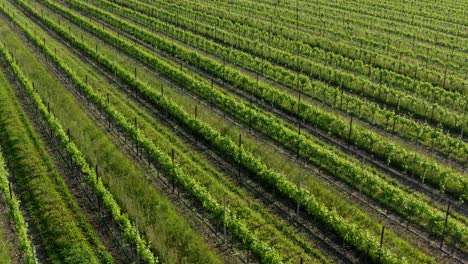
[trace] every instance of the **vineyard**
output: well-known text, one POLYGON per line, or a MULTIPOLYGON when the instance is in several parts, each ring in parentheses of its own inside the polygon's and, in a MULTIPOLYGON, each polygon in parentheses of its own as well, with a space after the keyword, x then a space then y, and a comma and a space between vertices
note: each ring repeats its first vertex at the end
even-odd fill
POLYGON ((0 0, 0 263, 191 263, 195 264, 218 263, 468 263, 468 2, 464 0, 353 1, 299 0, 197 0, 0 0))

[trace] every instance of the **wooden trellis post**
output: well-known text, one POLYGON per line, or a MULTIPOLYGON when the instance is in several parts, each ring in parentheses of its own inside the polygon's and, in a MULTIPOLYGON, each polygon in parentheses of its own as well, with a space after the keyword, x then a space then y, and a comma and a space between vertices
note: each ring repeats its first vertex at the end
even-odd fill
MULTIPOLYGON (((96 180, 96 184, 100 183, 99 182, 99 173, 98 166, 96 163, 95 168, 96 180)), ((101 209, 101 204, 100 199, 97 192, 96 191, 96 196, 98 208, 98 211, 102 210, 101 209)))
POLYGON ((350 123, 349 128, 348 141, 348 145, 350 145, 351 141, 352 132, 353 116, 354 115, 350 115, 350 123))
POLYGON ((224 216, 223 214, 224 221, 223 219, 224 242, 226 245, 227 241, 227 230, 226 223, 227 219, 226 202, 226 194, 225 192, 223 197, 224 211, 224 216))
POLYGON ((382 226, 381 236, 380 243, 380 248, 378 257, 379 261, 381 259, 381 255, 382 251, 384 238, 385 226, 382 226))
MULTIPOLYGON (((300 192, 302 188, 304 173, 304 170, 301 165, 300 172, 300 179, 298 183, 298 187, 299 191, 300 192)), ((297 220, 299 220, 300 207, 299 198, 298 196, 297 204, 297 208, 296 212, 297 220)))
POLYGON ((440 244, 440 249, 442 249, 443 244, 446 233, 447 224, 448 224, 449 211, 451 206, 451 202, 449 201, 446 212, 446 214, 444 226, 442 234, 442 236, 440 244))
POLYGON ((241 172, 241 167, 242 161, 241 163, 242 155, 241 147, 242 143, 242 137, 240 132, 239 134, 238 144, 239 150, 239 154, 238 171, 238 177, 240 180, 241 172))
MULTIPOLYGON (((171 155, 172 165, 175 166, 175 162, 174 158, 175 152, 174 154, 174 149, 171 149, 171 155)), ((172 191, 174 194, 175 190, 175 175, 173 175, 172 178, 172 191)))

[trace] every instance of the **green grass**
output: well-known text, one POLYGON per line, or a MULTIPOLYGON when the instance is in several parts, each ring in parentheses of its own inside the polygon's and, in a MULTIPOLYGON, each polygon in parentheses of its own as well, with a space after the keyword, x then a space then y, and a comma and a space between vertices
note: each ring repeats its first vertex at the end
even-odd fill
POLYGON ((8 216, 4 214, 0 214, 0 263, 3 264, 10 264, 11 262, 11 258, 10 254, 11 250, 11 246, 12 246, 6 239, 3 228, 4 228, 6 223, 5 220, 7 220, 8 216))
MULTIPOLYGON (((145 78, 140 76, 142 76, 141 71, 138 71, 139 75, 138 74, 139 78, 145 78)), ((102 47, 101 49, 100 47, 100 52, 104 52, 104 53, 107 51, 102 51, 106 49, 102 47)), ((76 33, 76 29, 72 29, 72 32, 76 33)), ((81 33, 77 33, 78 39, 80 35, 80 34, 81 33)), ((378 233, 379 231, 377 230, 374 232, 378 233)), ((116 55, 113 57, 111 58, 116 58, 114 57, 118 55, 116 55)), ((93 41, 90 42, 93 43, 93 41)), ((110 50, 109 53, 111 53, 110 50)), ((172 96, 171 99, 173 99, 172 96)), ((237 134, 236 137, 237 139, 237 134)), ((377 227, 376 229, 378 229, 377 227)), ((115 54, 115 51, 114 52, 115 54)), ((297 175, 296 176, 297 178, 297 175)), ((404 253, 404 250, 403 251, 404 253)))
MULTIPOLYGON (((0 229, 7 227, 6 222, 9 220, 15 228, 14 234, 17 238, 17 245, 14 245, 21 256, 15 256, 18 258, 23 258, 24 263, 33 264, 35 260, 35 257, 33 252, 32 243, 28 235, 28 225, 26 222, 22 212, 20 209, 20 201, 13 190, 14 186, 10 181, 10 174, 0 146, 0 197, 3 196, 2 199, 3 205, 6 209, 4 216, 0 217, 0 229)), ((0 71, 0 89, 9 89, 10 85, 2 71, 0 71)), ((2 242, 2 249, 6 249, 6 240, 2 239, 1 238, 4 235, 0 235, 0 239, 2 242)), ((0 256, 0 259, 7 259, 7 256, 3 257, 0 256)))
MULTIPOLYGON (((461 199, 468 194, 468 191, 464 189, 465 181, 463 173, 453 168, 438 163, 431 157, 404 147, 399 143, 365 127, 355 121, 353 125, 353 133, 349 136, 349 120, 343 116, 337 116, 329 110, 325 110, 307 102, 301 101, 301 110, 296 110, 297 97, 292 92, 286 93, 274 86, 261 82, 256 86, 254 78, 236 70, 228 66, 224 68, 222 62, 214 60, 206 56, 198 54, 187 48, 177 44, 171 44, 170 40, 155 35, 150 32, 130 23, 118 24, 120 20, 111 14, 83 3, 78 3, 73 0, 65 1, 75 9, 81 12, 73 15, 84 16, 91 11, 90 16, 97 16, 100 20, 115 24, 122 30, 131 34, 149 44, 154 44, 171 56, 178 57, 203 71, 226 81, 232 85, 273 105, 279 110, 302 119, 310 125, 318 128, 324 132, 331 133, 345 142, 349 138, 354 145, 383 160, 393 167, 402 170, 410 170, 418 177, 425 178, 424 182, 439 190, 444 191, 461 199)), ((147 54, 141 55, 130 51, 126 53, 132 54, 142 61, 149 61, 154 64, 154 60, 149 60, 147 54)), ((67 13, 66 9, 57 8, 55 4, 56 9, 67 13)), ((345 83, 354 82, 346 79, 345 83)), ((55 6, 49 3, 48 6, 55 6)))
MULTIPOLYGON (((113 60, 119 60, 120 56, 116 55, 118 53, 116 52, 101 46, 99 47, 100 53, 102 53, 109 54, 115 54, 113 55, 108 55, 109 57, 112 56, 113 60)), ((78 36, 79 39, 81 34, 82 33, 77 32, 77 28, 71 27, 71 32, 72 32, 78 36)), ((380 229, 378 225, 375 225, 376 229, 375 233, 378 233, 380 229)), ((140 77, 138 78, 145 78, 140 76, 142 76, 142 71, 138 70, 138 74, 140 77)), ((63 19, 61 22, 65 24, 65 28, 67 28, 69 24, 64 23, 63 19)), ((85 40, 89 37, 85 34, 83 34, 85 40)), ((397 247, 403 248, 405 247, 401 244, 397 247)), ((189 108, 193 109, 193 105, 187 108, 189 108)), ((143 70, 143 75, 147 76, 146 75, 143 70)), ((358 218, 362 216, 361 215, 356 217, 358 218)), ((348 211, 351 213, 352 209, 348 211)), ((355 212, 351 214, 355 215, 355 212)), ((323 189, 326 190, 326 188, 323 189)), ((93 42, 92 40, 91 43, 93 42)), ((150 75, 149 73, 148 76, 150 75)), ((297 177, 298 173, 296 176, 297 177)), ((335 199, 338 200, 340 199, 335 199)), ((343 208, 345 207, 344 205, 343 208)))
POLYGON ((173 147, 175 149, 178 164, 194 178, 200 180, 217 199, 218 201, 222 201, 223 197, 223 193, 227 193, 227 199, 230 209, 235 210, 238 216, 250 226, 256 227, 255 232, 263 237, 263 240, 274 240, 276 249, 282 248, 285 256, 304 257, 306 261, 312 261, 312 258, 306 257, 307 254, 318 255, 307 242, 302 240, 298 235, 293 233, 287 225, 266 212, 261 205, 255 202, 244 193, 227 180, 225 176, 218 172, 212 167, 189 146, 185 145, 166 128, 162 126, 156 121, 145 111, 133 103, 114 87, 107 83, 107 81, 100 76, 96 75, 93 69, 85 65, 75 56, 66 51, 62 45, 54 43, 54 51, 57 47, 57 54, 62 57, 66 57, 69 65, 75 69, 77 76, 83 76, 88 75, 88 83, 99 84, 98 89, 102 91, 102 94, 108 94, 113 106, 120 110, 129 121, 135 116, 138 116, 139 129, 146 135, 156 144, 161 147, 164 152, 169 153, 173 147), (299 245, 305 248, 306 253, 296 245, 289 241, 299 241, 299 245))
POLYGON ((0 123, 3 127, 0 131, 0 141, 8 158, 14 166, 10 167, 21 194, 21 198, 31 218, 38 236, 47 255, 46 261, 52 263, 63 261, 73 263, 85 261, 89 263, 110 263, 112 259, 103 246, 73 199, 44 146, 36 133, 29 120, 16 99, 10 86, 0 90, 1 103, 0 108, 0 123))
POLYGON ((45 102, 50 102, 51 110, 61 122, 64 128, 70 128, 74 140, 85 155, 90 164, 99 164, 100 175, 108 188, 121 206, 129 215, 133 219, 137 218, 141 229, 151 244, 150 246, 157 252, 163 262, 221 263, 220 259, 210 247, 201 235, 192 230, 185 219, 178 215, 175 208, 160 192, 154 185, 148 184, 145 173, 113 143, 103 130, 98 127, 95 123, 86 113, 83 107, 78 104, 58 80, 53 77, 47 69, 13 32, 3 27, 2 33, 5 37, 5 41, 21 65, 25 61, 29 61, 22 69, 30 79, 34 80, 35 86, 45 102))
MULTIPOLYGON (((162 132, 160 136, 156 131, 161 128, 154 124, 149 117, 145 116, 143 120, 141 129, 148 135, 151 135, 157 143, 162 142, 162 146, 170 146, 172 138, 162 132)), ((289 171, 287 165, 281 165, 284 164, 290 164, 285 162, 277 164, 276 165, 275 160, 284 161, 285 157, 278 154, 271 158, 267 157, 268 163, 272 162, 271 167, 274 167, 288 175, 294 182, 297 182, 299 168, 296 165, 293 172, 289 171)), ((339 200, 339 197, 331 192, 326 191, 326 186, 320 183, 321 184, 311 185, 318 181, 314 180, 307 181, 311 190, 315 188, 316 193, 328 203, 333 204, 333 200, 339 200)), ((130 106, 130 111, 125 105, 128 101, 124 99, 124 97, 113 94, 111 96, 113 102, 117 102, 120 106, 130 119, 132 115, 142 115, 137 106, 130 106)), ((197 160, 199 157, 187 155, 187 163, 188 171, 192 171, 196 173, 207 169, 203 163, 202 160, 197 160), (193 161, 201 164, 192 168, 191 167, 193 161)), ((259 147, 257 142, 253 138, 249 138, 244 144, 258 155, 264 155, 268 151, 275 151, 268 147, 259 147)), ((360 220, 360 223, 366 223, 367 216, 353 213, 353 209, 346 207, 347 203, 343 202, 338 204, 343 207, 343 213, 341 210, 339 214, 349 214, 353 220, 360 220)), ((219 127, 223 127, 225 132, 234 140, 236 140, 239 130, 229 122, 221 121, 219 127)), ((184 106, 187 112, 193 112, 194 102, 177 94, 177 92, 170 91, 174 97, 174 101, 179 100, 184 106)), ((133 61, 121 56, 112 54, 115 50, 99 47, 100 51, 103 50, 109 54, 109 57, 121 59, 122 63, 128 65, 128 62, 133 61)), ((390 240, 396 243, 388 243, 393 247, 398 248, 401 252, 405 252, 405 245, 399 244, 397 243, 401 243, 397 238, 396 240, 390 240)), ((42 91, 43 97, 48 100, 56 94, 56 90, 50 89, 51 90, 42 91)), ((150 82, 158 82, 151 76, 153 72, 148 72, 144 70, 138 72, 139 78, 142 71, 144 78, 150 79, 150 82)), ((185 150, 179 145, 175 144, 178 154, 182 157, 185 150)), ((200 119, 206 120, 206 116, 212 114, 208 111, 208 113, 202 112, 200 119)), ((378 224, 373 223, 374 230, 373 232, 378 233, 380 229, 378 224)), ((88 70, 77 70, 82 74, 91 74, 88 70)), ((98 78, 93 78, 91 82, 95 82, 99 83, 101 80, 98 78)), ((67 122, 67 114, 64 118, 62 115, 63 122, 67 122)), ((72 26, 74 33, 79 31, 72 26)), ((218 117, 213 117, 213 120, 222 119, 218 117)), ((210 118, 209 124, 215 123, 210 118)), ((212 183, 208 181, 204 184, 211 185, 212 183)), ((63 109, 61 105, 55 110, 63 109)), ((107 92, 107 88, 103 88, 102 91, 107 92)), ((85 137, 85 133, 77 135, 85 137)), ((86 34, 85 38, 91 39, 86 34)), ((81 67, 77 66, 73 66, 78 69, 81 67)), ((57 103, 57 98, 53 100, 57 103)), ((38 76, 34 76, 34 78, 38 78, 38 76)), ((205 107, 201 109, 207 110, 205 107)), ((97 160, 94 162, 102 162, 97 160)), ((220 190, 214 188, 212 190, 220 190)), ((56 107, 54 104, 52 108, 56 107)), ((45 88, 39 88, 43 90, 45 88)), ((186 158, 181 158, 182 160, 186 158)))
MULTIPOLYGON (((380 231, 380 225, 376 224, 375 220, 367 218, 364 213, 357 213, 354 207, 350 207, 348 202, 338 202, 345 199, 327 194, 329 193, 325 184, 317 185, 315 180, 306 174, 307 183, 314 194, 318 193, 330 204, 337 204, 340 214, 343 214, 357 222, 362 223, 363 228, 371 226, 375 229, 373 230, 377 235, 380 231)), ((127 65, 133 65, 133 61, 121 55, 115 50, 99 45, 99 52, 114 60, 127 65)), ((165 94, 175 101, 180 105, 184 106, 187 112, 193 111, 195 103, 185 99, 180 99, 180 96, 174 96, 170 89, 165 88, 165 94)), ((139 79, 146 81, 154 87, 159 87, 159 84, 151 77, 152 73, 144 70, 137 65, 139 79)), ((285 162, 283 156, 282 159, 276 160, 272 159, 270 164, 276 164, 276 168, 281 168, 284 172, 288 171, 288 166, 294 162, 285 162)), ((228 131, 232 136, 233 140, 236 140, 238 135, 237 127, 227 124, 223 130, 228 131)), ((203 120, 207 120, 205 117, 210 114, 210 110, 200 107, 199 108, 199 115, 203 120)), ((288 172, 292 179, 296 182, 300 174, 296 166, 295 165, 296 170, 288 172)), ((394 243, 390 243, 404 252, 409 252, 403 248, 405 248, 405 242, 396 242, 398 239, 394 243)), ((79 38, 82 34, 79 29, 71 25, 71 32, 79 38)), ((83 32, 83 37, 87 42, 94 43, 98 41, 83 32)), ((257 144, 253 144, 247 148, 256 149, 268 149, 257 144)), ((264 152, 262 156, 268 159, 270 154, 276 151, 270 148, 270 153, 266 153, 264 152)), ((62 19, 61 21, 65 29, 69 25, 62 19)), ((222 117, 214 117, 217 119, 222 120, 222 117)), ((261 150, 255 152, 261 154, 261 150)), ((278 154, 276 157, 282 156, 278 154)), ((223 123, 225 121, 219 121, 223 123)))

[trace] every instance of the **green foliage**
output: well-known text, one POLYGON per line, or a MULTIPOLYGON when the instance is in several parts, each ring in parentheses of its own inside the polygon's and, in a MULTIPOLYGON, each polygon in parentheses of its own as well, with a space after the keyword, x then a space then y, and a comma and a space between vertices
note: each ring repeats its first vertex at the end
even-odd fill
MULTIPOLYGON (((230 62, 254 71, 260 71, 274 80, 292 89, 299 87, 305 93, 362 119, 372 122, 380 127, 389 131, 394 131, 393 126, 389 125, 389 121, 394 122, 399 134, 406 138, 428 146, 434 145, 429 135, 437 134, 436 149, 463 163, 468 157, 468 145, 461 140, 450 135, 439 129, 435 129, 426 124, 421 124, 411 119, 398 115, 394 112, 379 107, 375 104, 347 94, 336 95, 337 90, 320 82, 310 81, 304 74, 296 78, 296 74, 281 67, 272 65, 269 61, 261 60, 250 55, 215 43, 205 38, 140 14, 134 11, 103 1, 96 1, 101 5, 139 23, 144 24, 151 28, 163 31, 167 34, 193 46, 199 47, 220 57, 226 56, 230 62), (421 133, 417 135, 413 132, 419 129, 421 133), (282 76, 277 79, 273 76, 282 76), (455 148, 449 146, 455 144, 455 148)), ((145 41, 214 75, 229 82, 235 86, 242 88, 291 114, 296 115, 312 124, 341 138, 347 140, 349 130, 347 125, 348 121, 337 117, 333 114, 308 104, 301 104, 298 112, 297 100, 288 94, 274 91, 272 87, 260 85, 260 92, 253 81, 239 83, 236 78, 225 78, 225 76, 240 74, 235 72, 231 75, 229 69, 223 69, 222 65, 200 55, 190 52, 179 46, 174 46, 169 51, 167 41, 146 30, 124 22, 118 22, 106 13, 100 13, 95 10, 94 14, 120 29, 136 36, 145 41), (281 102, 274 98, 282 98, 281 102), (212 69, 221 69, 217 71, 212 69)), ((401 169, 409 167, 414 170, 414 174, 425 178, 427 183, 438 189, 443 190, 463 200, 465 195, 463 187, 466 183, 466 179, 458 172, 438 164, 435 160, 420 153, 411 150, 389 138, 378 133, 369 133, 366 127, 355 124, 353 128, 353 134, 351 138, 355 145, 385 160, 391 157, 391 165, 401 169), (448 172, 447 184, 439 175, 448 172), (367 144, 371 140, 374 144, 367 144)), ((265 57, 268 52, 263 52, 267 46, 257 49, 253 49, 248 40, 236 41, 232 33, 215 34, 203 28, 207 25, 196 25, 194 21, 187 21, 184 25, 189 28, 200 29, 206 35, 214 35, 221 41, 235 46, 239 45, 240 50, 248 50, 255 54, 262 53, 265 57)), ((279 56, 270 56, 268 59, 293 68, 299 66, 307 71, 322 72, 321 64, 307 65, 306 59, 297 56, 288 62, 286 53, 279 56), (299 60, 303 60, 299 64, 295 63, 299 60)), ((129 1, 115 1, 140 11, 164 13, 169 16, 167 11, 155 9, 129 1)), ((390 93, 391 89, 386 87, 384 92, 380 92, 378 87, 373 86, 368 89, 383 95, 390 93)), ((401 101, 401 95, 393 95, 396 101, 401 101)), ((182 23, 187 19, 179 17, 177 23, 182 23)), ((360 81, 351 79, 349 83, 354 85, 360 81)), ((458 101, 465 103, 460 95, 458 101)), ((87 8, 85 12, 94 12, 87 8)), ((331 73, 332 77, 334 69, 330 68, 331 73)), ((357 85, 354 90, 359 89, 357 85)))
MULTIPOLYGON (((308 157, 315 163, 361 189, 381 202, 393 208, 403 215, 407 216, 412 215, 415 210, 417 219, 425 222, 434 220, 438 228, 435 232, 440 232, 442 223, 438 218, 442 213, 438 210, 434 210, 424 202, 392 185, 370 171, 365 170, 335 154, 323 146, 317 144, 306 138, 298 137, 296 133, 275 118, 259 111, 252 110, 232 97, 211 89, 207 83, 195 79, 188 75, 181 72, 174 67, 158 60, 146 52, 84 20, 48 1, 44 1, 50 6, 105 40, 120 48, 136 58, 153 67, 163 74, 173 79, 202 97, 213 99, 214 103, 246 122, 251 115, 254 122, 255 128, 291 149, 295 149, 297 145, 301 146, 301 155, 308 157), (411 212, 403 208, 396 207, 395 198, 399 202, 405 203, 411 206, 411 212)), ((316 202, 313 196, 305 191, 299 191, 296 186, 288 181, 282 176, 271 171, 251 154, 236 145, 206 125, 190 117, 177 106, 157 93, 151 88, 137 80, 130 74, 66 32, 47 19, 41 20, 76 47, 97 61, 102 66, 113 72, 122 80, 160 108, 167 110, 172 117, 211 143, 221 152, 235 160, 241 157, 243 166, 254 172, 256 177, 278 190, 285 196, 297 201, 307 209, 309 213, 319 218, 352 245, 376 259, 379 252, 377 239, 358 229, 352 224, 348 223, 335 212, 316 202)), ((188 179, 169 163, 164 168, 187 188, 191 187, 195 196, 204 201, 203 205, 214 213, 220 215, 217 204, 212 202, 206 194, 188 179)), ((160 154, 156 148, 146 141, 144 137, 125 122, 124 118, 114 112, 113 117, 122 126, 157 160, 162 164, 168 163, 168 157, 160 154)), ((216 74, 225 73, 223 67, 218 64, 203 60, 192 53, 183 54, 176 45, 170 44, 166 48, 175 52, 179 56, 192 56, 206 64, 206 68, 212 68, 216 74)), ((272 259, 269 248, 255 246, 255 242, 246 235, 244 242, 251 245, 259 255, 266 259, 272 259)), ((466 236, 466 230, 458 223, 450 223, 452 234, 461 234, 461 237, 466 236), (454 227, 461 229, 454 231, 454 227)), ((405 261, 387 252, 383 252, 382 259, 388 263, 405 261)), ((235 72, 230 72, 232 80, 237 84, 248 83, 246 79, 241 77, 235 72)), ((230 230, 235 230, 235 234, 242 234, 246 232, 242 226, 228 223, 230 230)), ((284 99, 276 96, 275 91, 262 88, 263 92, 279 101, 284 99)), ((329 121, 321 112, 315 123, 324 125, 329 121)), ((287 100, 278 104, 295 105, 293 100, 287 100)), ((339 122, 332 127, 342 129, 339 122)), ((79 5, 86 11, 92 12, 86 9, 86 5, 79 5)), ((22 5, 30 9, 25 3, 21 1, 22 5)), ((121 26, 128 26, 123 20, 121 26)), ((104 100, 96 96, 98 102, 104 100)), ((40 18, 36 11, 35 16, 40 18)), ((106 111, 112 112, 108 107, 106 111)), ((393 155, 392 149, 389 154, 393 155)))
MULTIPOLYGON (((431 206, 417 196, 407 193, 370 170, 362 167, 344 158, 325 146, 317 144, 307 138, 303 138, 275 117, 257 110, 250 109, 244 104, 233 97, 219 91, 211 89, 208 83, 195 79, 188 74, 180 71, 175 67, 164 62, 124 40, 80 18, 69 11, 47 1, 51 6, 70 18, 132 56, 150 65, 155 69, 203 98, 210 98, 212 102, 246 123, 251 115, 254 128, 291 149, 295 151, 299 143, 300 154, 330 173, 342 179, 394 211, 426 228, 438 236, 442 236, 444 212, 431 206)), ((128 85, 136 89, 147 98, 157 98, 158 94, 152 89, 135 79, 133 75, 121 70, 119 66, 109 61, 104 57, 95 52, 92 48, 79 41, 65 31, 55 26, 51 20, 44 20, 58 33, 109 70, 114 71, 117 76, 128 85)), ((447 232, 454 241, 466 241, 462 238, 467 237, 468 231, 460 221, 449 222, 447 232)), ((162 109, 166 109, 170 112, 177 107, 175 105, 167 106, 166 99, 161 98, 162 102, 154 101, 155 105, 162 109)), ((174 114, 174 118, 181 116, 179 123, 187 119, 184 115, 178 115, 174 114)), ((231 154, 232 159, 236 160, 239 156, 231 154)), ((391 154, 393 148, 388 148, 391 154)), ((246 82, 244 77, 241 82, 246 82)), ((206 138, 212 140, 212 136, 206 138)), ((123 21, 118 23, 127 23, 123 21)))
POLYGON ((27 233, 28 231, 28 226, 20 210, 20 204, 19 200, 13 190, 9 189, 9 173, 6 167, 5 161, 0 150, 0 191, 9 209, 9 214, 13 221, 15 226, 15 230, 18 237, 19 245, 19 249, 22 253, 24 255, 25 263, 30 264, 35 263, 33 254, 32 243, 27 233), (10 197, 10 190, 12 195, 10 197))
MULTIPOLYGON (((233 142, 222 136, 204 123, 194 119, 188 115, 172 102, 159 94, 149 87, 134 78, 132 74, 124 70, 119 66, 109 61, 104 57, 98 54, 91 48, 80 42, 66 32, 50 23, 53 28, 75 45, 79 46, 81 50, 98 61, 122 80, 135 89, 146 98, 152 101, 158 108, 165 109, 171 116, 198 135, 206 139, 221 152, 235 159, 242 156, 242 164, 247 168, 255 173, 260 180, 277 189, 287 197, 297 200, 310 213, 317 216, 350 243, 354 245, 360 250, 367 253, 376 258, 380 251, 378 244, 378 238, 373 237, 366 232, 359 230, 352 224, 347 222, 335 212, 318 203, 313 196, 305 191, 299 191, 295 185, 288 181, 282 176, 267 169, 265 165, 250 153, 237 147, 233 142)), ((144 136, 134 129, 133 125, 129 124, 117 113, 111 111, 112 107, 105 104, 104 98, 92 94, 89 89, 80 84, 79 86, 88 93, 90 97, 109 113, 120 126, 124 127, 133 138, 152 156, 157 160, 170 175, 174 175, 180 185, 202 192, 193 194, 203 201, 203 205, 216 215, 220 215, 219 206, 210 197, 203 193, 203 189, 189 178, 183 175, 178 175, 177 170, 173 168, 169 158, 164 153, 160 153, 144 136)), ((251 240, 245 235, 238 235, 247 243, 252 243, 252 249, 259 255, 266 259, 270 259, 269 254, 271 250, 264 246, 260 247, 254 243, 256 239, 251 240)), ((402 261, 384 249, 382 257, 390 263, 402 261)), ((234 232, 244 232, 245 228, 228 224, 228 228, 234 232)), ((218 100, 226 100, 226 103, 232 102, 225 97, 220 95, 218 100)), ((200 85, 200 89, 207 89, 196 82, 193 86, 200 85)), ((174 69, 167 69, 168 72, 177 71, 174 69)))
MULTIPOLYGON (((41 238, 42 244, 48 253, 48 260, 52 262, 65 259, 78 261, 86 259, 87 263, 112 263, 112 257, 104 251, 95 234, 86 229, 74 211, 67 203, 68 190, 64 189, 64 184, 46 153, 42 144, 27 119, 24 119, 25 114, 16 102, 11 97, 12 91, 7 95, 10 100, 4 100, 1 106, 2 116, 0 120, 3 128, 1 142, 12 164, 11 171, 22 193, 23 202, 27 205, 30 215, 41 238), (92 249, 91 244, 97 248, 92 249)), ((21 250, 25 251, 26 256, 32 256, 32 249, 29 241, 25 241, 27 232, 25 224, 19 215, 19 204, 16 200, 12 204, 18 223, 18 228, 21 244, 21 250)), ((22 82, 26 80, 25 76, 20 72, 18 66, 2 44, 0 48, 2 60, 7 62, 9 67, 18 80, 22 82)), ((28 257, 26 261, 33 262, 33 258, 28 257)))

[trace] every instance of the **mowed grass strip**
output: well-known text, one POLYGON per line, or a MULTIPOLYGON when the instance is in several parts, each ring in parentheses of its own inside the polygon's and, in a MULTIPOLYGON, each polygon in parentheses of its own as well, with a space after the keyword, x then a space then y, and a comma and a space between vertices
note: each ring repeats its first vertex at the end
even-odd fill
MULTIPOLYGON (((11 87, 5 87, 0 90, 1 101, 0 106, 0 142, 11 164, 11 172, 18 187, 19 194, 34 226, 35 234, 40 240, 41 245, 46 255, 44 261, 51 263, 57 263, 61 261, 69 263, 109 263, 113 262, 111 257, 88 222, 75 201, 45 148, 44 144, 35 131, 28 117, 19 104, 11 87)), ((6 28, 1 27, 2 37, 6 28)), ((2 62, 5 66, 5 59, 2 55, 2 62)))
MULTIPOLYGON (((27 67, 22 68, 25 74, 34 81, 36 90, 46 102, 50 104, 51 112, 55 114, 64 128, 70 128, 73 139, 90 164, 98 164, 102 180, 124 211, 128 213, 131 219, 138 219, 140 229, 150 243, 150 247, 160 256, 161 261, 171 263, 188 261, 192 263, 222 263, 221 259, 208 244, 201 235, 192 229, 186 219, 179 215, 174 207, 158 188, 149 183, 144 172, 119 148, 118 144, 101 129, 86 112, 85 107, 80 105, 58 80, 53 77, 49 70, 23 42, 10 29, 5 29, 1 32, 5 37, 5 41, 12 51, 16 60, 22 65, 22 61, 28 61, 27 67)), ((28 21, 29 26, 35 28, 39 34, 46 35, 42 30, 25 17, 17 16, 24 21, 28 21)), ((58 53, 61 45, 57 45, 58 53)), ((16 10, 12 5, 12 10, 16 10)))

